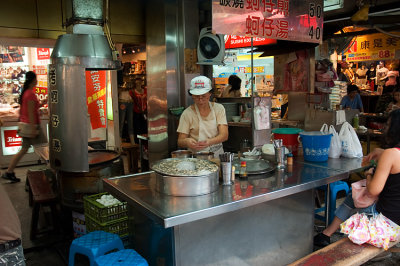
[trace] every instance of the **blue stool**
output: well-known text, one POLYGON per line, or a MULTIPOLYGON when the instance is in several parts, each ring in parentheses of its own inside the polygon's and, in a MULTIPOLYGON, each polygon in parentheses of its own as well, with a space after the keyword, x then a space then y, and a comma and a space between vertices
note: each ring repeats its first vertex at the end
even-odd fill
POLYGON ((73 266, 75 261, 75 254, 77 253, 85 255, 89 258, 90 264, 92 266, 94 265, 94 260, 99 256, 103 255, 107 252, 117 249, 122 251, 124 248, 122 241, 118 235, 101 231, 94 231, 72 241, 70 248, 69 257, 69 266, 73 266))
MULTIPOLYGON (((335 215, 337 193, 340 191, 345 191, 347 196, 347 194, 351 191, 347 183, 343 181, 337 181, 330 184, 330 196, 329 200, 330 204, 329 209, 327 212, 326 207, 327 198, 325 196, 325 206, 322 207, 315 210, 315 213, 320 213, 318 212, 324 211, 326 216, 328 212, 329 222, 330 223, 331 223, 335 215)), ((321 216, 322 215, 315 214, 315 218, 319 219, 320 220, 325 221, 325 217, 321 216)), ((318 189, 327 191, 326 190, 326 185, 322 186, 317 188, 318 189)))
POLYGON ((119 266, 127 265, 144 266, 148 266, 148 264, 146 260, 138 254, 135 250, 131 249, 125 249, 119 251, 100 256, 95 259, 96 266, 107 266, 112 265, 119 266))

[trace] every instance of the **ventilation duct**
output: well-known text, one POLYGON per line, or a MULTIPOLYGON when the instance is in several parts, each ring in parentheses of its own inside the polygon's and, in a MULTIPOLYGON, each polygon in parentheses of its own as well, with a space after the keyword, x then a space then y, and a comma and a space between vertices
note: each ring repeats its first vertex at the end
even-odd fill
POLYGON ((103 13, 104 4, 102 0, 72 0, 67 3, 67 14, 71 14, 67 21, 67 30, 73 33, 59 36, 51 56, 51 65, 49 65, 49 106, 50 112, 49 135, 49 147, 50 163, 52 168, 68 172, 89 172, 88 155, 88 125, 88 110, 86 100, 86 71, 107 70, 115 70, 121 66, 120 62, 114 59, 111 39, 104 34, 103 28, 107 32, 107 27, 104 22, 103 13))

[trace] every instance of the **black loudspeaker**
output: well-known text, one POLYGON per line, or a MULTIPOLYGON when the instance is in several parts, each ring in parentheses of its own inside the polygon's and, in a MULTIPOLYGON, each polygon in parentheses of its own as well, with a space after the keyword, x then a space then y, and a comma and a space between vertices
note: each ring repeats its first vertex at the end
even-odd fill
POLYGON ((198 64, 209 65, 224 65, 223 61, 225 56, 225 48, 224 35, 220 34, 213 34, 211 27, 201 29, 198 42, 197 51, 198 60, 198 64))

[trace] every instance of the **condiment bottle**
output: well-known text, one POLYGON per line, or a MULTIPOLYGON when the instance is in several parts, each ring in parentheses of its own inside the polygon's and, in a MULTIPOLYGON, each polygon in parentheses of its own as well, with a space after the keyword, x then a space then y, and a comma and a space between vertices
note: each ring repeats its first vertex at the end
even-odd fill
POLYGON ((241 161, 241 167, 239 173, 239 177, 242 178, 247 178, 247 166, 246 161, 241 161))
POLYGON ((293 154, 291 153, 290 152, 287 156, 287 165, 293 165, 293 154))
POLYGON ((358 114, 356 114, 353 119, 353 127, 356 129, 358 129, 359 125, 359 118, 358 114))

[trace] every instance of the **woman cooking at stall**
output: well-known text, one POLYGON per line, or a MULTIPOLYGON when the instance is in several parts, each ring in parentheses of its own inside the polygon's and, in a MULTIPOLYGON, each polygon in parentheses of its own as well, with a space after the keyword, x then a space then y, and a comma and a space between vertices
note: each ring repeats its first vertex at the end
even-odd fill
POLYGON ((222 143, 228 139, 228 126, 224 106, 217 103, 212 103, 209 101, 211 94, 212 88, 210 79, 204 76, 199 76, 191 80, 191 85, 188 93, 193 97, 194 104, 185 109, 180 118, 179 125, 177 131, 179 133, 178 140, 178 146, 187 148, 194 152, 214 152, 214 157, 218 158, 218 155, 223 153, 222 143))

